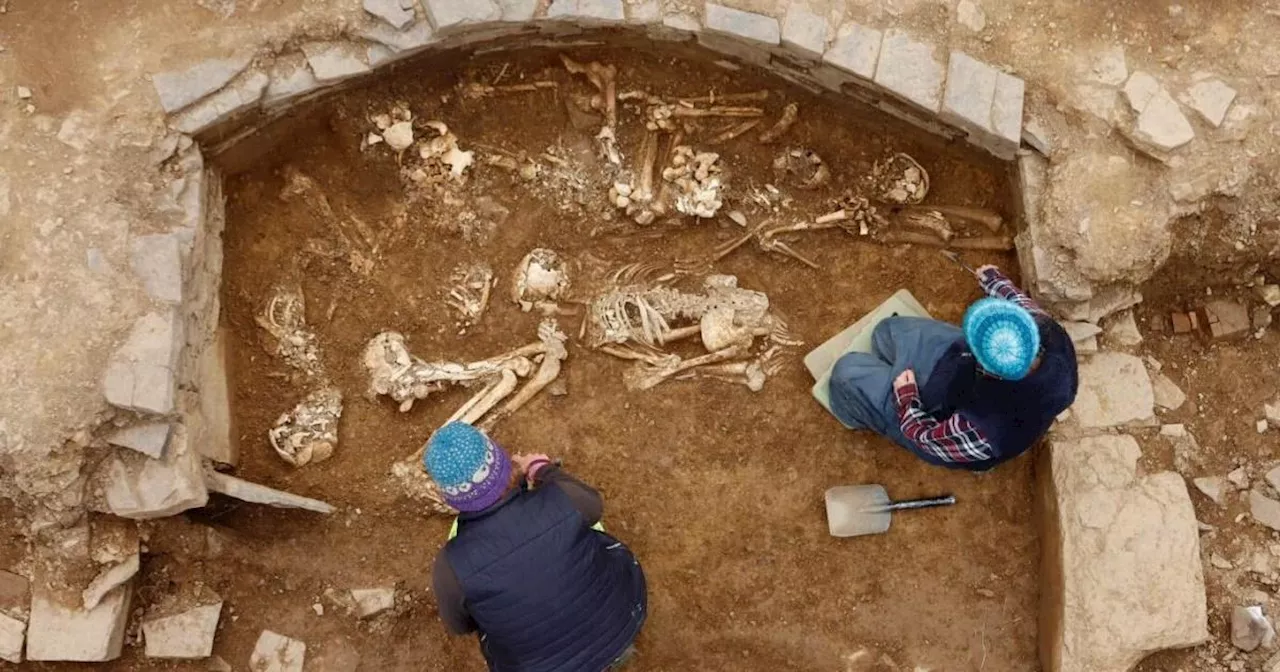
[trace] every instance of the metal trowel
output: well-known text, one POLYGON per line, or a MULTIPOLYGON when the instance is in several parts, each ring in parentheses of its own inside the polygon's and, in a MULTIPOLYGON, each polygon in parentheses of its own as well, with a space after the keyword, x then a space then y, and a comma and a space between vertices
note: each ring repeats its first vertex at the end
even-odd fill
POLYGON ((848 537, 883 533, 889 529, 893 511, 952 505, 956 502, 955 496, 950 495, 934 498, 894 502, 890 500, 884 487, 879 484, 838 486, 828 489, 825 494, 826 508, 830 535, 836 537, 848 537))

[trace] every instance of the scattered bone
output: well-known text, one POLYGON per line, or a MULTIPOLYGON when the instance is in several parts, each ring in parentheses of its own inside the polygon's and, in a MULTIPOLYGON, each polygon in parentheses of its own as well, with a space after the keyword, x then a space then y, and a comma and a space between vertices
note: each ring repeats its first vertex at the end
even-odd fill
POLYGON ((813 190, 825 185, 830 182, 831 176, 829 168, 817 153, 811 150, 799 148, 790 148, 781 153, 773 160, 773 170, 778 179, 791 178, 797 179, 799 188, 805 190, 813 190))
POLYGON ((955 232, 951 229, 946 218, 936 210, 905 210, 897 215, 900 222, 905 226, 925 229, 935 234, 943 241, 949 241, 955 236, 955 232))
POLYGON ((923 201, 929 190, 929 176, 923 167, 912 157, 904 153, 896 153, 888 159, 878 162, 873 166, 872 173, 868 178, 873 192, 879 200, 894 204, 917 204, 923 201))
POLYGON ((654 186, 654 173, 658 152, 658 135, 653 132, 647 132, 641 147, 642 163, 639 184, 634 184, 630 181, 619 181, 614 183, 609 192, 610 200, 617 208, 621 209, 638 224, 646 226, 666 212, 666 205, 660 201, 655 201, 654 186))
POLYGON ((409 148, 414 143, 414 136, 411 121, 401 121, 392 125, 383 132, 381 137, 391 149, 399 153, 409 148))
POLYGON ((518 265, 512 280, 511 298, 526 312, 536 305, 549 302, 553 303, 560 299, 568 289, 570 282, 567 266, 553 250, 542 248, 535 248, 528 253, 518 265))
POLYGON ((457 182, 462 181, 465 170, 474 163, 474 152, 461 150, 458 143, 458 138, 449 130, 447 125, 440 121, 428 121, 425 125, 436 131, 437 137, 425 141, 420 144, 419 155, 429 165, 433 163, 442 166, 447 166, 449 178, 457 182))
POLYGON ((463 99, 470 100, 477 100, 503 94, 532 92, 557 88, 557 83, 553 81, 537 81, 529 83, 505 85, 487 85, 474 82, 459 85, 460 94, 463 99))
POLYGON ((325 387, 310 394, 291 411, 280 416, 269 433, 270 443, 280 457, 293 466, 300 467, 312 462, 320 462, 331 457, 338 441, 337 425, 342 413, 342 392, 335 387, 325 387))
POLYGON ((300 286, 287 287, 281 286, 275 288, 262 313, 255 318, 258 324, 277 340, 276 352, 291 366, 310 375, 318 374, 321 368, 316 335, 305 327, 305 298, 300 286))
POLYGON ((455 270, 451 279, 453 285, 444 301, 457 312, 461 326, 470 326, 479 320, 487 308, 495 281, 493 271, 487 263, 476 263, 459 265, 455 270))
POLYGON ((646 128, 650 131, 660 131, 675 132, 679 130, 677 120, 684 120, 714 118, 751 118, 758 122, 764 113, 762 109, 755 107, 717 106, 702 108, 683 103, 669 103, 661 101, 654 101, 645 112, 646 128))
POLYGON ((1000 251, 1010 251, 1014 249, 1012 238, 1001 236, 984 236, 961 238, 954 238, 949 241, 945 241, 934 235, 910 231, 888 231, 881 236, 881 242, 888 244, 917 244, 938 247, 949 247, 954 249, 1000 251))
POLYGON ((1003 224, 1003 218, 997 213, 988 209, 959 206, 951 206, 935 205, 925 206, 915 205, 904 208, 905 212, 919 211, 921 210, 935 213, 945 218, 950 222, 968 225, 980 225, 994 233, 999 232, 1003 224))
POLYGON ((393 463, 391 470, 392 477, 399 483, 406 494, 413 500, 424 503, 433 512, 448 516, 456 516, 458 511, 446 503, 441 492, 434 482, 424 470, 421 461, 420 452, 406 459, 393 463))
POLYGON ((780 239, 781 236, 804 232, 840 228, 852 235, 867 236, 870 232, 872 224, 882 227, 887 224, 876 208, 864 197, 847 196, 843 201, 845 207, 821 216, 810 222, 804 222, 767 229, 754 234, 758 245, 763 251, 778 253, 791 257, 817 270, 819 265, 795 251, 789 244, 780 239))
POLYGON ((504 405, 479 424, 486 430, 502 419, 514 413, 527 404, 530 400, 554 381, 558 380, 562 362, 568 354, 564 344, 568 338, 558 327, 554 320, 546 320, 539 325, 538 336, 544 346, 544 350, 539 368, 520 391, 506 401, 504 405))
POLYGON ((718 154, 713 152, 696 152, 688 145, 679 145, 673 151, 671 166, 663 170, 663 179, 677 189, 675 204, 676 210, 683 214, 705 219, 713 218, 722 204, 720 193, 723 187, 723 178, 718 154))
POLYGON ((793 102, 786 105, 778 121, 768 130, 760 135, 759 142, 763 144, 769 144, 775 142, 791 128, 798 119, 798 103, 793 102))
POLYGON ((598 62, 593 62, 586 64, 579 63, 562 54, 561 59, 569 73, 585 76, 599 94, 592 101, 592 107, 604 114, 605 122, 597 137, 603 154, 614 166, 621 166, 622 156, 617 144, 616 138, 617 116, 616 69, 613 65, 606 66, 598 62))

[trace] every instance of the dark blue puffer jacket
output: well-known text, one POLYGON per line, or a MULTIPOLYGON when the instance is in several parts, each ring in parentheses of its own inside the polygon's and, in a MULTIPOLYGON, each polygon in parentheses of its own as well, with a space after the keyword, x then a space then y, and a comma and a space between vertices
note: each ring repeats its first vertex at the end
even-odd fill
POLYGON ((547 487, 515 493, 503 502, 480 513, 460 515, 458 535, 443 548, 464 592, 468 612, 481 632, 481 648, 493 672, 601 672, 626 650, 638 633, 645 617, 647 596, 644 575, 631 552, 613 537, 591 529, 560 488, 547 487))

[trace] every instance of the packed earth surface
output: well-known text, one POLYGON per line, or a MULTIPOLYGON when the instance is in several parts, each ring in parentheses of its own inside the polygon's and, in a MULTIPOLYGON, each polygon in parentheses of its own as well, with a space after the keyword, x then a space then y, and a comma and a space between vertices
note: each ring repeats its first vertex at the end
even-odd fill
MULTIPOLYGON (((373 389, 366 353, 376 335, 397 332, 411 355, 427 362, 474 363, 561 334, 565 349, 557 378, 511 414, 489 414, 491 436, 511 452, 547 453, 604 495, 604 525, 633 549, 648 577, 650 611, 631 670, 1280 672, 1280 390, 1280 5, 1275 0, 1081 3, 1005 0, 109 0, 94 3, 0 0, 0 499, 0 669, 83 670, 334 672, 485 669, 474 637, 449 637, 436 612, 430 569, 453 520, 430 501, 415 457, 429 435, 491 381, 449 386, 402 405, 373 389), (1081 397, 1035 450, 983 475, 931 467, 879 436, 846 430, 814 401, 803 355, 905 288, 936 318, 955 323, 981 292, 970 275, 940 253, 942 234, 968 265, 998 264, 1069 329, 1081 361, 1081 397), (635 390, 647 367, 605 352, 586 327, 595 299, 621 284, 699 292, 718 273, 767 296, 770 329, 755 334, 736 374, 694 369, 635 390), (896 499, 956 495, 955 506, 896 514, 888 533, 844 540, 829 536, 823 499, 827 487, 878 482, 896 499), (175 403, 155 409, 137 400, 163 388, 139 383, 121 403, 107 382, 148 316, 179 315, 181 358, 165 364, 175 403), (558 302, 516 299, 534 250, 554 250, 570 279, 558 302), (125 511, 117 486, 182 468, 195 466, 155 510, 125 511), (289 411, 340 395, 340 415, 308 429, 289 411), (637 168, 649 157, 668 210, 650 218, 637 168), (897 174, 914 184, 928 180, 923 205, 889 194, 897 174), (261 649, 284 635, 297 664, 264 662, 261 649), (230 398, 220 425, 207 360, 230 398), (1013 134, 997 118, 1016 89, 1013 134), (778 227, 826 222, 826 229, 767 235, 778 227), (151 647, 212 648, 157 658, 151 647)), ((708 353, 697 337, 659 346, 687 360, 708 353)))

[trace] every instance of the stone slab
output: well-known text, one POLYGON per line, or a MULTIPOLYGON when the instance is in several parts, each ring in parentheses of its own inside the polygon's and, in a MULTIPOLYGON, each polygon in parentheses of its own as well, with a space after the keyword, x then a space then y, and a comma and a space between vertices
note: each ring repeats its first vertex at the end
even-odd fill
POLYGON ((1154 403, 1161 408, 1173 411, 1181 407, 1186 402, 1186 394, 1167 376, 1161 372, 1155 372, 1151 377, 1154 403))
POLYGON ((362 5, 365 11, 385 22, 395 29, 400 30, 404 28, 412 22, 414 18, 413 10, 402 7, 399 0, 363 0, 362 5))
POLYGON ((241 55, 225 59, 210 59, 184 70, 163 72, 153 75, 152 81, 160 100, 161 105, 166 113, 172 113, 182 109, 220 89, 248 67, 251 60, 250 55, 241 55))
POLYGON ((172 423, 164 422, 151 422, 125 427, 109 434, 105 437, 108 443, 120 447, 129 448, 154 459, 161 459, 163 455, 172 431, 172 423))
POLYGON ((1154 395, 1150 379, 1142 360, 1132 355, 1112 352, 1103 352, 1086 358, 1079 366, 1079 389, 1076 400, 1071 409, 1080 426, 1086 428, 1109 428, 1130 423, 1147 421, 1153 417, 1154 395))
POLYGON ((178 424, 170 441, 170 448, 164 460, 155 460, 132 454, 118 454, 109 460, 97 478, 102 484, 107 513, 135 520, 161 518, 206 505, 208 496, 203 477, 200 457, 188 446, 186 429, 178 424))
POLYGON ((334 83, 369 72, 371 68, 367 62, 365 50, 354 44, 343 42, 311 42, 303 44, 301 48, 316 79, 322 83, 334 83))
POLYGON ((168 303, 180 303, 183 298, 183 280, 182 243, 175 234, 154 234, 134 237, 131 243, 131 267, 142 283, 145 290, 152 299, 168 303))
POLYGON ((279 57, 269 70, 269 81, 262 101, 264 105, 271 105, 302 96, 323 87, 312 71, 304 54, 300 53, 279 57))
POLYGON ((201 659, 211 656, 223 602, 213 604, 196 607, 174 615, 158 618, 143 622, 141 627, 145 645, 145 656, 156 658, 201 659))
POLYGON ((1216 476, 1211 477, 1201 477, 1193 479, 1194 486, 1203 494, 1216 504, 1221 505, 1224 501, 1223 497, 1226 490, 1226 483, 1224 478, 1216 476))
POLYGON ((23 650, 25 642, 26 623, 10 616, 0 613, 0 660, 17 664, 23 662, 23 650))
POLYGON ((244 501, 263 504, 280 508, 302 509, 325 514, 331 513, 336 509, 331 505, 321 501, 288 493, 211 470, 205 470, 205 479, 208 489, 244 501))
POLYGON ((788 8, 781 25, 781 40, 783 45, 791 49, 795 54, 817 60, 823 57, 831 31, 828 19, 815 13, 806 6, 794 1, 788 8))
POLYGON ((176 130, 191 135, 196 135, 239 114, 256 107, 263 96, 270 79, 267 74, 255 71, 227 86, 227 87, 175 116, 171 123, 176 130))
POLYGON ((995 138, 993 146, 988 147, 989 151, 1007 160, 1012 159, 1017 150, 1023 136, 1023 115, 1025 99, 1025 82, 1020 78, 1001 71, 997 77, 996 90, 993 100, 991 116, 991 130, 995 138))
POLYGON ((708 31, 755 43, 767 45, 779 45, 781 40, 781 33, 778 19, 758 13, 744 11, 715 3, 707 3, 705 7, 704 24, 708 31))
POLYGON ((855 23, 848 23, 841 27, 835 39, 825 53, 822 60, 839 69, 869 81, 874 78, 880 55, 883 38, 883 31, 855 23))
POLYGON ((1199 534, 1195 513, 1183 479, 1172 471, 1140 476, 1136 467, 1142 452, 1132 437, 1112 434, 1072 441, 1054 441, 1042 455, 1040 495, 1044 526, 1040 635, 1041 662, 1046 672, 1127 672, 1146 655, 1164 649, 1194 646, 1208 639, 1205 589, 1200 557, 1199 534))
POLYGON ((937 113, 940 108, 945 71, 943 66, 934 55, 935 49, 933 45, 917 40, 903 31, 890 30, 885 33, 874 78, 875 83, 906 101, 922 108, 930 113, 937 113))
POLYGON ((1193 129, 1176 102, 1158 81, 1148 73, 1139 71, 1132 74, 1125 85, 1124 92, 1131 108, 1137 116, 1132 132, 1132 138, 1142 148, 1154 151, 1158 157, 1188 143, 1195 137, 1193 129))
POLYGON ((661 23, 662 17, 661 1, 657 0, 641 0, 627 5, 627 22, 633 24, 652 24, 661 23))
POLYGON ((547 19, 570 19, 587 24, 618 23, 625 20, 625 13, 623 4, 621 0, 553 0, 549 6, 546 15, 547 19))
POLYGON ((176 367, 181 345, 184 341, 182 324, 175 310, 149 313, 137 318, 126 340, 110 358, 103 378, 102 389, 108 403, 127 410, 166 415, 174 411, 176 388, 176 367))
POLYGON ((1214 341, 1223 341, 1243 338, 1251 332, 1251 320, 1247 308, 1239 302, 1221 300, 1210 301, 1205 307, 1204 316, 1208 322, 1207 327, 1209 334, 1214 341))
POLYGON ((218 463, 234 466, 238 464, 239 450, 238 436, 234 435, 230 407, 229 377, 226 365, 227 360, 225 331, 220 328, 215 332, 214 339, 203 351, 197 364, 196 383, 198 394, 198 420, 192 417, 189 421, 192 443, 199 454, 218 463))
POLYGON ((25 614, 30 602, 30 588, 29 581, 23 576, 11 572, 0 570, 0 613, 19 614, 25 614))
POLYGON ((538 0, 497 0, 501 13, 501 19, 506 22, 524 23, 532 20, 538 7, 538 0))
POLYGON ((82 592, 83 605, 86 610, 91 610, 97 607, 106 595, 120 586, 131 580, 140 571, 140 558, 139 554, 133 554, 124 561, 101 571, 90 583, 88 587, 82 592))
POLYGON ((1209 78, 1195 83, 1188 89, 1185 102, 1201 116, 1204 120, 1215 128, 1220 127, 1226 117, 1228 111, 1237 94, 1236 90, 1217 78, 1209 78))
POLYGON ((1026 85, 1022 81, 960 51, 951 51, 940 115, 944 120, 969 134, 970 140, 1001 158, 1013 159, 1021 142, 1023 100, 1026 85))
POLYGON ((261 634, 250 657, 249 668, 254 672, 303 672, 306 648, 305 643, 265 629, 261 634))
POLYGON ((491 0, 422 0, 427 15, 434 29, 439 32, 463 28, 469 25, 495 21, 501 18, 501 9, 491 0))
POLYGON ((48 593, 38 590, 33 597, 26 649, 27 659, 35 661, 99 662, 113 660, 120 656, 132 598, 132 583, 127 583, 108 594, 93 610, 86 610, 78 606, 67 606, 48 593))
MULTIPOLYGON (((384 46, 394 53, 400 56, 406 56, 416 53, 434 42, 434 34, 428 22, 421 21, 404 30, 396 30, 385 24, 377 23, 362 28, 356 33, 359 37, 384 46)), ((371 65, 375 64, 370 60, 371 65)))
POLYGON ((1274 530, 1280 531, 1280 502, 1266 496, 1253 489, 1249 494, 1250 514, 1257 522, 1274 530))

